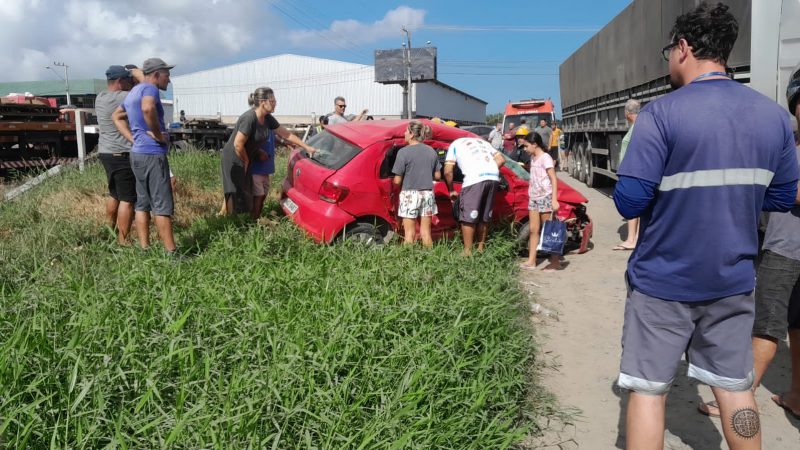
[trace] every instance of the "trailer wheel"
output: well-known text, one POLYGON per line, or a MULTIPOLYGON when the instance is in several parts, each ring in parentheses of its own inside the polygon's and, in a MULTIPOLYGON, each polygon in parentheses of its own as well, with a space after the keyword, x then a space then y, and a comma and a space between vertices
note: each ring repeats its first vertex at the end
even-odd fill
POLYGON ((573 143, 570 150, 569 154, 568 163, 568 172, 571 177, 575 179, 579 178, 578 177, 577 164, 576 162, 578 153, 578 147, 576 143, 573 143))
POLYGON ((588 173, 587 172, 587 165, 589 160, 587 154, 588 150, 586 144, 580 144, 580 166, 579 181, 584 182, 586 181, 588 173))
POLYGON ((593 188, 598 186, 598 178, 596 174, 594 174, 592 163, 593 163, 593 159, 591 151, 592 150, 587 148, 585 152, 586 156, 586 173, 585 182, 588 187, 593 188))

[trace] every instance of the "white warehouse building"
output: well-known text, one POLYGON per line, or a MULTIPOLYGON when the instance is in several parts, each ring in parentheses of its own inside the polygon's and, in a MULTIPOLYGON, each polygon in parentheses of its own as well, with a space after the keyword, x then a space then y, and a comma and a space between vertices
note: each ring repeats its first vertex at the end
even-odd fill
MULTIPOLYGON (((313 117, 333 112, 334 97, 343 96, 348 104, 347 114, 359 114, 364 108, 376 119, 400 119, 404 109, 401 85, 381 85, 374 81, 374 66, 289 54, 285 54, 172 77, 175 121, 182 109, 188 118, 220 118, 227 123, 233 123, 247 108, 247 98, 257 87, 266 86, 274 90, 277 100, 275 116, 281 123, 292 124, 310 123, 313 117)), ((412 94, 412 110, 415 117, 437 117, 465 124, 485 123, 487 102, 438 81, 413 83, 412 94)))

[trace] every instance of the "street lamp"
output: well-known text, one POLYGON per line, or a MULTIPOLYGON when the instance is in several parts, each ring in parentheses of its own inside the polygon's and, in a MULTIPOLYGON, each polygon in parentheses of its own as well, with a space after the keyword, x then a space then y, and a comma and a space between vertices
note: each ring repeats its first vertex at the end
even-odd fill
MULTIPOLYGON (((53 65, 59 67, 64 67, 64 76, 63 80, 65 81, 66 95, 66 101, 67 105, 71 105, 71 99, 69 91, 69 85, 68 70, 69 66, 63 62, 53 62, 53 65)), ((51 66, 47 66, 44 68, 51 70, 58 75, 55 71, 51 66)))

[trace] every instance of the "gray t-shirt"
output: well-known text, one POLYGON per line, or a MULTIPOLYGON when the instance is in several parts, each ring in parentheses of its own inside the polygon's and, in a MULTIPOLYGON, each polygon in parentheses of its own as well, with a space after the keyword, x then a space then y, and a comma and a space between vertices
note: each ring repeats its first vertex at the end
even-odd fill
MULTIPOLYGON (((763 249, 771 251, 787 258, 800 261, 800 206, 796 206, 787 212, 770 212, 764 240, 763 249)), ((797 154, 798 161, 800 164, 800 147, 797 147, 797 154)))
POLYGON ((436 151, 429 146, 424 144, 417 144, 407 146, 399 150, 392 171, 396 175, 403 176, 402 190, 432 190, 434 173, 441 170, 441 164, 438 159, 436 151))
POLYGON ((120 105, 127 95, 128 91, 115 91, 113 92, 105 91, 98 94, 95 100, 95 106, 99 129, 98 152, 107 154, 116 153, 130 152, 132 143, 123 137, 114 124, 112 118, 112 114, 120 105))
POLYGON ((328 124, 330 125, 342 123, 346 123, 349 121, 347 118, 337 114, 332 114, 328 116, 328 124))
POLYGON ((534 131, 541 136, 543 143, 545 152, 549 149, 549 147, 552 136, 553 130, 548 126, 543 127, 535 127, 534 131))

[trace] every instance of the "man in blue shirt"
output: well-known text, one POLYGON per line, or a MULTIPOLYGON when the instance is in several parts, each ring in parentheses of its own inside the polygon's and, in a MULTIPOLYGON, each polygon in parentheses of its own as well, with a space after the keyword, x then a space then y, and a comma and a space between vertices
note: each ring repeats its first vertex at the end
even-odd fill
POLYGON ((113 115, 114 122, 121 133, 133 142, 130 159, 136 182, 135 222, 141 247, 148 248, 150 244, 149 235, 150 215, 152 211, 159 236, 166 250, 172 255, 176 250, 172 225, 174 210, 173 194, 170 179, 170 170, 166 155, 169 147, 169 139, 164 124, 164 112, 160 99, 159 90, 166 90, 170 81, 170 70, 175 66, 169 65, 159 58, 150 58, 143 63, 144 81, 133 88, 113 115))
POLYGON ((788 113, 777 104, 754 91, 727 78, 724 67, 738 33, 738 24, 723 3, 712 6, 704 3, 677 19, 671 33, 671 42, 662 50, 669 62, 670 78, 676 90, 642 108, 625 158, 620 165, 614 198, 618 211, 626 218, 640 217, 640 237, 628 263, 627 278, 629 285, 623 329, 623 351, 618 386, 631 390, 626 423, 627 449, 662 448, 666 396, 684 352, 689 359, 688 375, 711 386, 721 411, 724 435, 730 449, 760 448, 760 423, 751 387, 753 382, 753 359, 750 341, 754 315, 754 261, 758 251, 757 228, 760 210, 787 211, 793 206, 797 191, 798 167, 788 113))

